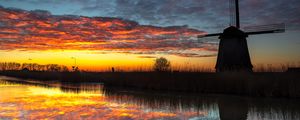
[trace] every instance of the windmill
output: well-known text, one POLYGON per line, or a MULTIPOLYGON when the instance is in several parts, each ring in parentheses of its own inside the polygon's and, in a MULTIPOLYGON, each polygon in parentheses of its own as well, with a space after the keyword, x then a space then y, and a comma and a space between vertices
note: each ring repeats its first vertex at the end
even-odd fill
POLYGON ((281 23, 282 24, 275 24, 265 25, 255 26, 245 27, 242 31, 240 27, 239 6, 239 0, 230 0, 230 7, 231 25, 223 30, 223 33, 216 33, 203 35, 199 35, 197 39, 201 39, 209 37, 219 36, 220 41, 217 59, 216 66, 215 65, 216 72, 233 71, 243 71, 252 72, 252 68, 253 68, 250 57, 246 38, 250 35, 264 34, 273 33, 280 33, 285 31, 285 24, 281 23))

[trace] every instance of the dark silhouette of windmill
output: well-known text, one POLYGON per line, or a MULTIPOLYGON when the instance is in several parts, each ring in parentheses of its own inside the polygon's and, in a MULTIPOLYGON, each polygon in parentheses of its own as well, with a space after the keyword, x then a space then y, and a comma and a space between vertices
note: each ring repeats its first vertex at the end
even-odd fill
POLYGON ((239 0, 230 0, 230 5, 231 23, 230 27, 224 29, 222 33, 216 33, 212 34, 200 35, 198 37, 199 39, 207 37, 218 36, 220 40, 216 66, 215 65, 216 72, 233 71, 243 71, 252 72, 253 67, 251 62, 246 39, 249 35, 263 34, 272 33, 277 33, 284 32, 285 30, 285 26, 282 22, 282 24, 278 24, 264 25, 247 27, 243 30, 240 29, 239 7, 239 0), (235 26, 231 24, 234 24, 235 21, 235 26))

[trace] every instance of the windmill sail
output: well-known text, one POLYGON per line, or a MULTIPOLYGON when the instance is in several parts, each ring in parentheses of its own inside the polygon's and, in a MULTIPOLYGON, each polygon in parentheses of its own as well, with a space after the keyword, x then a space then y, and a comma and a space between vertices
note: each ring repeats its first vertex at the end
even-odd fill
POLYGON ((260 34, 275 33, 280 33, 285 32, 285 24, 283 23, 279 23, 281 24, 274 24, 264 25, 252 26, 244 27, 243 30, 249 35, 260 34))
MULTIPOLYGON (((285 32, 285 24, 283 23, 279 23, 281 24, 274 24, 264 25, 250 26, 244 27, 243 30, 246 34, 250 35, 261 34, 276 33, 280 33, 285 32)), ((212 33, 214 34, 209 34, 199 35, 198 38, 208 37, 219 36, 223 33, 212 33)))
POLYGON ((219 46, 217 60, 215 68, 216 72, 237 71, 252 72, 252 68, 253 68, 250 57, 248 49, 247 40, 248 35, 262 34, 273 33, 277 33, 284 32, 285 30, 285 24, 281 23, 282 24, 273 24, 267 25, 251 26, 245 27, 242 29, 240 28, 239 11, 239 0, 229 0, 230 16, 230 26, 224 29, 222 33, 218 33, 199 35, 198 37, 198 41, 200 42, 207 43, 209 39, 213 39, 217 40, 216 38, 220 39, 219 46), (233 26, 233 21, 235 21, 235 26, 233 26))
MULTIPOLYGON (((277 33, 285 32, 285 24, 283 23, 279 23, 281 24, 273 24, 265 25, 251 26, 245 27, 242 29, 246 34, 251 35, 260 34, 277 33)), ((239 6, 239 0, 229 0, 229 4, 230 22, 230 26, 234 26, 239 29, 240 29, 239 6)), ((219 36, 223 34, 221 33, 211 33, 213 34, 200 35, 197 37, 201 39, 205 37, 210 37, 219 36)))

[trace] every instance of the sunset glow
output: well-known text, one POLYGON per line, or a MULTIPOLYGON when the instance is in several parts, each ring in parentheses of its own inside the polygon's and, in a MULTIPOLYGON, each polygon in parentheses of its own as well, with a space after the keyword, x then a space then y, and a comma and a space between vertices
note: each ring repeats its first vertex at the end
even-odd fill
POLYGON ((300 119, 300 87, 300 53, 300 0, 175 0, 0 0, 0 120, 79 120, 229 120, 300 119))
POLYGON ((173 119, 177 118, 181 119, 185 118, 185 119, 199 116, 204 117, 208 117, 208 111, 183 111, 179 110, 169 111, 157 111, 149 109, 144 108, 129 102, 127 103, 121 103, 115 102, 109 97, 103 95, 101 89, 96 89, 92 91, 83 91, 79 93, 67 93, 63 92, 58 88, 46 88, 30 86, 26 86, 15 84, 5 85, 7 84, 0 84, 0 95, 1 93, 0 102, 0 118, 17 119, 21 118, 30 119, 76 119, 80 118, 85 119, 95 119, 99 120, 116 119, 136 119, 141 118, 150 120, 151 119, 173 119), (14 91, 5 91, 6 88, 14 89, 14 91))
MULTIPOLYGON (((0 53, 1 57, 0 62, 36 63, 41 64, 60 64, 70 67, 75 64, 72 57, 77 59, 79 68, 83 70, 94 71, 104 71, 114 67, 127 71, 139 69, 150 70, 154 59, 160 57, 165 57, 170 60, 174 69, 194 67, 199 67, 196 69, 207 68, 213 70, 216 62, 219 42, 217 38, 205 40, 199 40, 196 36, 215 32, 221 32, 228 24, 228 15, 226 6, 219 6, 219 9, 211 7, 216 2, 202 1, 188 1, 183 3, 179 1, 171 5, 166 2, 153 1, 149 3, 153 8, 147 8, 147 2, 140 1, 127 3, 122 1, 108 2, 110 1, 101 2, 100 6, 96 3, 89 1, 85 4, 80 1, 68 4, 63 1, 57 1, 39 2, 41 1, 27 2, 3 1, 0 7, 0 53), (99 6, 90 9, 88 4, 99 6), (95 14, 94 10, 100 12, 95 14), (32 3, 41 5, 33 5, 32 3)), ((282 34, 263 35, 255 36, 249 36, 248 41, 250 54, 252 62, 255 66, 259 64, 279 66, 283 64, 298 64, 300 57, 297 53, 300 47, 297 41, 299 28, 299 19, 296 15, 288 13, 289 19, 283 19, 280 13, 267 15, 269 19, 276 20, 274 23, 279 23, 283 22, 287 24, 287 32, 282 34)), ((266 24, 264 17, 256 11, 248 12, 265 2, 242 1, 241 6, 245 6, 241 10, 241 22, 246 26, 254 24, 266 24), (255 20, 252 16, 256 15, 255 20)), ((294 7, 289 7, 280 10, 283 11, 293 11, 294 7)), ((274 2, 274 7, 282 4, 279 2, 274 2)), ((265 7, 266 11, 273 7, 265 7)))
MULTIPOLYGON (((4 59, 0 60, 2 62, 10 61, 24 63, 32 62, 42 64, 61 64, 69 66, 74 65, 74 60, 70 59, 72 56, 76 58, 81 69, 86 70, 99 71, 112 67, 117 67, 127 70, 140 68, 145 70, 150 69, 154 58, 161 56, 166 56, 173 62, 176 67, 179 63, 197 61, 192 59, 188 60, 183 60, 187 57, 216 57, 216 44, 201 44, 195 43, 197 35, 206 33, 195 29, 191 29, 184 26, 158 27, 146 25, 140 25, 135 22, 117 18, 97 17, 73 16, 62 16, 52 15, 45 11, 29 11, 13 9, 0 8, 1 21, 2 25, 0 31, 1 44, 0 51, 1 55, 4 59)), ((205 62, 210 64, 214 61, 204 60, 205 62)), ((213 67, 207 64, 206 67, 213 67)))

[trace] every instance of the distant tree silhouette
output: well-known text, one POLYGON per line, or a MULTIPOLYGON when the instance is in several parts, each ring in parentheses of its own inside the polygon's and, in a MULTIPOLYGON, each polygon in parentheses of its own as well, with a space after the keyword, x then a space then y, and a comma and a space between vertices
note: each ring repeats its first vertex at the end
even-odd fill
POLYGON ((115 72, 115 70, 113 66, 112 68, 112 72, 115 72))
POLYGON ((30 70, 27 68, 23 68, 22 71, 24 72, 28 72, 30 70))
POLYGON ((67 66, 61 66, 61 71, 64 72, 69 72, 69 68, 68 70, 67 66))
POLYGON ((80 71, 78 67, 79 66, 72 66, 73 73, 74 72, 79 72, 80 71))
MULTIPOLYGON (((24 63, 21 65, 20 63, 12 62, 0 62, 0 71, 13 70, 18 70, 35 71, 40 71, 57 72, 67 72, 69 71, 68 67, 63 65, 53 64, 42 65, 35 63, 24 63)), ((78 68, 77 69, 78 71, 78 68)))
POLYGON ((154 71, 160 72, 169 71, 170 69, 170 61, 169 61, 165 58, 163 57, 158 58, 156 59, 153 67, 154 71))
POLYGON ((7 70, 19 70, 21 65, 19 63, 11 62, 1 62, 0 65, 0 70, 4 71, 7 70))

